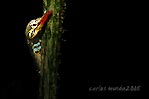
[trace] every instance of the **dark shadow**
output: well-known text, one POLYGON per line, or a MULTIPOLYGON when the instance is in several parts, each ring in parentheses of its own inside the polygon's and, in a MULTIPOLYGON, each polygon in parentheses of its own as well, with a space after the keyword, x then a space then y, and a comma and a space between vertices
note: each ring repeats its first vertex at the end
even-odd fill
POLYGON ((7 12, 6 8, 2 9, 2 15, 3 13, 2 20, 3 20, 1 30, 4 31, 1 36, 2 39, 3 37, 3 41, 1 38, 2 45, 1 49, 1 53, 3 53, 1 56, 3 59, 0 66, 1 70, 0 77, 1 77, 0 84, 0 99, 37 99, 38 92, 39 76, 36 70, 37 69, 32 57, 30 54, 26 41, 25 34, 25 28, 28 22, 33 19, 41 16, 42 14, 42 0, 15 0, 11 1, 8 0, 6 4, 7 4, 7 9, 9 9, 7 12))

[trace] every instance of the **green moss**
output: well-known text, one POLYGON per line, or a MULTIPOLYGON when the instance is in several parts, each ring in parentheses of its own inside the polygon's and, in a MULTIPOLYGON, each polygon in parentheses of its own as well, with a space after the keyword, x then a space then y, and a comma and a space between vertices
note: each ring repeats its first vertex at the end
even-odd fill
POLYGON ((59 65, 59 61, 60 61, 58 56, 59 54, 60 47, 59 46, 60 40, 59 42, 62 32, 61 30, 60 32, 61 25, 62 25, 60 17, 61 9, 63 9, 61 5, 62 1, 60 0, 43 0, 48 4, 44 4, 53 11, 52 17, 48 20, 47 25, 45 28, 45 30, 44 34, 42 38, 42 43, 43 49, 41 55, 41 65, 39 66, 41 71, 40 87, 39 90, 39 99, 56 99, 57 77, 57 69, 59 65))

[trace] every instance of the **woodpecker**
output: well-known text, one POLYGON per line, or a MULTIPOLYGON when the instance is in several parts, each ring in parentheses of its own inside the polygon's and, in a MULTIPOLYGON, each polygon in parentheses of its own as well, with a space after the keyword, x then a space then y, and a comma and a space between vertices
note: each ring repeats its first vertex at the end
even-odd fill
POLYGON ((31 47, 34 53, 36 53, 40 52, 41 48, 41 41, 40 36, 42 32, 42 29, 50 15, 52 14, 52 11, 47 11, 43 16, 32 20, 27 24, 26 28, 25 33, 27 40, 27 42, 31 47))

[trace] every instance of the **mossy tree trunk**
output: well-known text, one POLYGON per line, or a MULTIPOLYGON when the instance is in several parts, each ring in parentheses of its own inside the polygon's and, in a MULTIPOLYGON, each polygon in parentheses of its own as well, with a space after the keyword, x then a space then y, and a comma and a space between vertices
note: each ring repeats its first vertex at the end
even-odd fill
POLYGON ((60 42, 62 31, 62 24, 63 18, 62 16, 63 12, 63 8, 64 0, 42 0, 44 1, 43 12, 44 13, 46 9, 45 8, 45 7, 52 11, 52 14, 50 18, 49 18, 47 23, 41 41, 42 39, 42 44, 43 50, 42 50, 40 58, 41 58, 41 62, 39 64, 40 74, 40 78, 39 95, 39 99, 56 99, 57 81, 58 76, 57 69, 59 65, 60 59, 59 60, 60 48, 60 42))

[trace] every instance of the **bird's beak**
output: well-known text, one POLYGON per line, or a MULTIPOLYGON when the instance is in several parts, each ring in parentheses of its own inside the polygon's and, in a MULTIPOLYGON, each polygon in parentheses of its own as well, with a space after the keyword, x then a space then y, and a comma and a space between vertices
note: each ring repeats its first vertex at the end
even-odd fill
POLYGON ((40 28, 38 29, 42 28, 48 19, 51 14, 52 16, 52 11, 47 11, 42 17, 39 23, 39 26, 36 28, 40 28))

